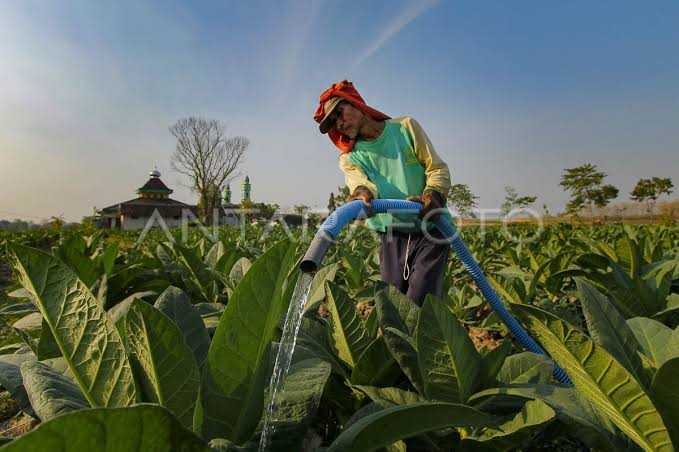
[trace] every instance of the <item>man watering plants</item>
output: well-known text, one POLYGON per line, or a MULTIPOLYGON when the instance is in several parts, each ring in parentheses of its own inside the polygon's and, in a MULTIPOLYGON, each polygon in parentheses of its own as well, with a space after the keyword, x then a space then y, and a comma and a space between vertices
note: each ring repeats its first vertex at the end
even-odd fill
POLYGON ((407 116, 392 118, 366 104, 351 82, 345 80, 333 85, 321 94, 314 118, 319 124, 320 133, 326 134, 340 151, 339 164, 353 199, 363 200, 369 209, 372 199, 406 199, 424 204, 419 214, 396 212, 372 215, 367 221, 367 226, 378 232, 381 241, 380 266, 382 280, 395 286, 421 306, 427 293, 441 297, 443 278, 450 248, 432 222, 438 214, 449 215, 445 205, 450 186, 450 174, 447 166, 437 154, 421 126, 412 118, 407 116))

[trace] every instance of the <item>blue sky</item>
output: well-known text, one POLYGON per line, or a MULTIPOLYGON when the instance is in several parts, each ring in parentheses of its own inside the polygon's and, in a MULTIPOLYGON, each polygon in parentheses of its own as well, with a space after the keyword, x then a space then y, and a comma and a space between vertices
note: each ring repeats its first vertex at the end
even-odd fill
MULTIPOLYGON (((237 1, 165 2, 142 0, 113 2, 4 0, 0 15, 0 218, 19 217, 36 220, 58 214, 75 221, 97 208, 131 198, 156 164, 179 200, 195 203, 195 197, 168 165, 175 144, 167 128, 182 116, 200 115, 225 121, 229 134, 246 136, 252 141, 242 171, 251 177, 254 200, 289 206, 300 203, 322 208, 343 178, 337 166, 337 152, 324 135, 319 135, 312 117, 319 93, 336 80, 352 79, 369 104, 393 116, 409 115, 418 119, 449 166, 455 182, 468 183, 484 208, 499 207, 507 184, 539 198, 537 203, 561 211, 568 197, 557 184, 563 169, 587 162, 598 164, 625 199, 639 177, 672 177, 679 183, 679 2, 587 1, 450 1, 237 1)), ((233 182, 238 193, 242 177, 233 182)))

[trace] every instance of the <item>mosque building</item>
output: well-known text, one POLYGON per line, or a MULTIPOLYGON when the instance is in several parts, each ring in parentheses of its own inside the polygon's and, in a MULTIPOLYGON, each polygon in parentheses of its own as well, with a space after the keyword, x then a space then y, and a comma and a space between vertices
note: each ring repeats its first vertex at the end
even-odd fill
MULTIPOLYGON (((170 198, 173 191, 165 185, 158 170, 154 169, 149 174, 149 178, 144 185, 135 191, 138 195, 136 198, 114 204, 97 211, 97 221, 100 227, 124 230, 135 230, 142 229, 151 221, 152 226, 159 226, 159 216, 169 228, 181 226, 183 216, 190 219, 199 217, 197 206, 184 203, 170 198)), ((231 203, 231 190, 228 184, 223 188, 219 224, 238 224, 238 217, 228 210, 238 209, 241 205, 231 203)), ((251 184, 247 175, 242 185, 242 200, 251 202, 251 184)))

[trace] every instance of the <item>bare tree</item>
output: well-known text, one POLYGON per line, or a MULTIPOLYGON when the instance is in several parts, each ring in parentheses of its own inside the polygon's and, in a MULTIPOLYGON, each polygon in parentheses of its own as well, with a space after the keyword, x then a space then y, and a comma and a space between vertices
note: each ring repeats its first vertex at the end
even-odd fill
POLYGON ((174 170, 189 178, 193 190, 198 193, 201 210, 201 215, 207 223, 211 222, 213 209, 219 206, 214 195, 215 189, 219 194, 223 185, 239 175, 237 169, 244 159, 245 153, 250 141, 244 136, 226 137, 225 132, 225 127, 220 121, 194 117, 187 117, 179 120, 169 128, 170 132, 177 140, 176 148, 171 160, 171 165, 174 170))

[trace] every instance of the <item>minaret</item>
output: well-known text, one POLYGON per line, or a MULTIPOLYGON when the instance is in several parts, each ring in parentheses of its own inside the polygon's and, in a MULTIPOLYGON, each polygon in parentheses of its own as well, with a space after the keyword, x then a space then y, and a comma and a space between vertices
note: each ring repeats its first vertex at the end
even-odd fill
POLYGON ((227 205, 231 204, 231 191, 230 186, 231 185, 227 184, 224 189, 223 192, 222 203, 223 205, 227 205))
POLYGON ((251 186, 249 178, 249 176, 246 176, 243 182, 242 187, 242 202, 246 202, 244 201, 250 202, 251 200, 251 186))

